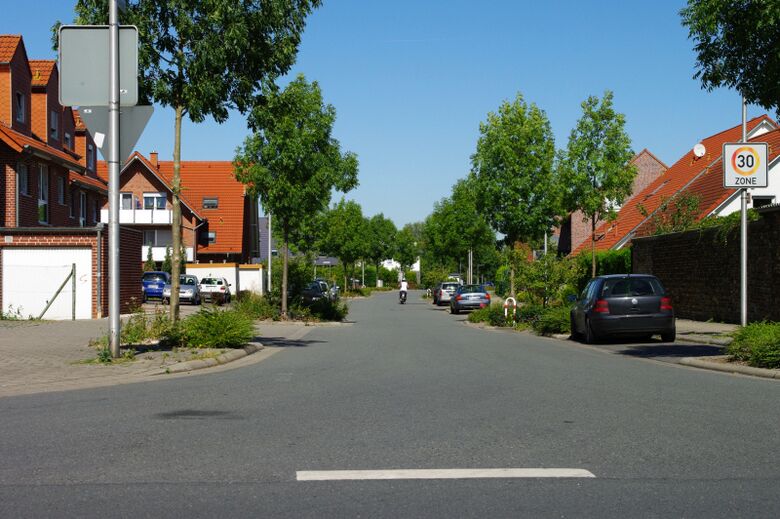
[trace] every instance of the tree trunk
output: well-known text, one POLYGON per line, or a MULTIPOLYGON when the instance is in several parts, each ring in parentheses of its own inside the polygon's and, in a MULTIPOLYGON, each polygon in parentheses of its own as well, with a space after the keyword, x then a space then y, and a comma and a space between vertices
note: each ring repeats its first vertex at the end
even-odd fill
POLYGON ((283 225, 284 242, 283 247, 283 270, 282 275, 281 298, 281 317, 286 320, 287 314, 287 300, 288 266, 288 260, 289 234, 286 222, 283 225))
POLYGON ((380 274, 380 268, 381 262, 377 262, 376 265, 376 285, 377 289, 379 287, 380 279, 379 272, 380 274))
POLYGON ((595 235, 596 223, 596 219, 594 215, 591 218, 591 242, 592 248, 591 246, 592 260, 592 277, 596 277, 596 260, 595 247, 596 239, 595 235))
POLYGON ((180 105, 175 107, 175 138, 173 154, 172 219, 172 261, 170 305, 170 318, 175 324, 179 319, 179 293, 181 269, 182 233, 182 221, 180 197, 181 189, 180 171, 181 161, 181 129, 184 108, 180 105))

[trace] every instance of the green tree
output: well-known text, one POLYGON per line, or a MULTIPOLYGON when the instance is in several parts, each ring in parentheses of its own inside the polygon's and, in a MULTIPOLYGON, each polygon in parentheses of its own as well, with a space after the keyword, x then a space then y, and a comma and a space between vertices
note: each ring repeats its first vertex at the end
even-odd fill
POLYGON ((320 249, 327 254, 337 257, 344 269, 344 287, 346 291, 350 285, 347 281, 347 277, 354 278, 355 268, 355 262, 359 259, 365 258, 369 254, 370 232, 368 220, 363 217, 361 206, 356 201, 346 201, 342 198, 334 207, 325 213, 324 218, 323 234, 320 241, 320 249))
POLYGON ((689 37, 695 41, 694 49, 697 54, 696 72, 694 78, 700 79, 703 88, 709 91, 722 86, 736 89, 748 102, 757 104, 768 110, 780 111, 780 6, 776 0, 689 0, 687 6, 681 10, 682 24, 689 29, 689 37))
POLYGON ((423 241, 423 231, 424 225, 420 222, 407 224, 396 234, 396 257, 393 258, 401 264, 401 270, 404 271, 413 265, 421 254, 423 241))
MULTIPOLYGON (((370 260, 379 272, 382 261, 392 258, 395 253, 396 247, 396 238, 397 230, 395 225, 392 220, 387 218, 381 213, 370 218, 368 223, 369 231, 369 243, 368 252, 365 257, 370 260)), ((380 278, 377 274, 377 283, 380 278)))
POLYGON ((147 257, 145 262, 143 266, 143 272, 153 271, 157 270, 156 269, 156 263, 153 259, 152 250, 152 246, 147 246, 147 257))
POLYGON ((336 116, 334 107, 323 103, 322 94, 318 82, 308 83, 301 74, 281 92, 266 89, 265 103, 252 111, 249 122, 255 131, 237 151, 234 163, 237 178, 249 186, 250 192, 258 194, 264 208, 274 216, 276 229, 281 233, 283 245, 282 258, 283 262, 281 312, 284 317, 287 313, 287 271, 289 246, 301 230, 311 226, 314 217, 328 207, 333 189, 345 193, 357 186, 358 161, 355 155, 348 152, 342 153, 339 142, 331 135, 336 116))
POLYGON ((613 105, 613 93, 607 90, 601 100, 595 96, 589 96, 582 104, 583 114, 570 134, 568 145, 560 164, 561 177, 567 180, 561 183, 564 188, 565 207, 569 211, 581 210, 591 225, 592 276, 596 276, 595 233, 597 222, 603 219, 613 219, 616 214, 615 206, 620 204, 631 194, 636 168, 630 161, 634 154, 631 148, 631 140, 625 130, 625 116, 615 111, 613 105))
POLYGON ((161 270, 170 274, 172 271, 172 263, 171 246, 167 246, 165 254, 164 259, 161 266, 161 270))
MULTIPOLYGON (((211 116, 219 123, 226 121, 231 107, 244 113, 254 105, 262 88, 272 88, 275 80, 285 74, 294 62, 307 15, 320 4, 322 0, 265 0, 261 2, 250 2, 243 0, 139 0, 128 4, 122 15, 122 23, 136 25, 139 30, 139 98, 172 107, 175 112, 172 191, 172 264, 171 317, 175 322, 179 317, 179 276, 181 269, 182 222, 180 197, 182 192, 180 177, 182 119, 187 117, 196 124, 211 116)), ((77 24, 106 24, 108 20, 108 0, 78 0, 75 6, 77 24)))
MULTIPOLYGON (((472 181, 475 189, 477 206, 493 229, 504 235, 507 243, 511 246, 520 241, 528 242, 539 239, 556 224, 556 217, 560 212, 560 191, 554 171, 555 148, 553 133, 545 112, 532 103, 528 105, 519 93, 514 101, 502 103, 497 113, 489 113, 486 122, 480 124, 480 135, 475 153, 472 157, 472 181)), ((510 290, 514 296, 514 268, 511 268, 510 290)))

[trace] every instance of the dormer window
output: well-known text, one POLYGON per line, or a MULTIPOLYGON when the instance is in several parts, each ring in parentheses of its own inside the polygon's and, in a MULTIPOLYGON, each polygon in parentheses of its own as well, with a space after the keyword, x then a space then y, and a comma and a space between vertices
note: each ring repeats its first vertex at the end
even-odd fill
POLYGON ((53 139, 59 139, 59 113, 55 110, 51 110, 50 113, 49 121, 50 137, 53 139))
POLYGON ((16 121, 24 123, 26 118, 26 102, 24 94, 20 92, 16 92, 15 96, 16 104, 16 121))
POLYGON ((96 170, 95 169, 95 149, 93 144, 87 144, 87 168, 92 171, 96 170))

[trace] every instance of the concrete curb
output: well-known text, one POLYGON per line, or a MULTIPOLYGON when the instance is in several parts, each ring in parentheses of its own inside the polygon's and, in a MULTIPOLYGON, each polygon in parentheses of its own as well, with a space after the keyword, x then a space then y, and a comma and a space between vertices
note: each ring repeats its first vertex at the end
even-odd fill
POLYGON ((706 344, 718 346, 728 346, 733 340, 733 338, 713 337, 700 334, 680 334, 679 331, 675 340, 682 342, 698 344, 706 344))
MULTIPOLYGON (((748 375, 765 378, 780 380, 780 370, 759 368, 730 363, 710 362, 701 357, 686 357, 679 360, 681 365, 729 373, 734 373, 748 375)), ((713 358, 724 359, 729 357, 727 356, 706 357, 713 358)))
POLYGON ((239 359, 245 357, 263 349, 262 344, 256 343, 252 343, 241 349, 237 349, 226 352, 214 358, 190 360, 155 370, 151 375, 156 375, 180 373, 222 365, 239 359))

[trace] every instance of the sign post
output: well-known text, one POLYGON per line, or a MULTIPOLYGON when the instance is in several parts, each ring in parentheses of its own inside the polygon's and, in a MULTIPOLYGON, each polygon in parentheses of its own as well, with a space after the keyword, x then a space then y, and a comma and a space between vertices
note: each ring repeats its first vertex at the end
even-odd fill
POLYGON ((724 143, 723 148, 722 160, 724 176, 723 187, 740 189, 741 211, 740 284, 740 319, 742 327, 747 325, 748 318, 747 303, 748 292, 747 287, 747 235, 748 231, 747 218, 747 188, 767 187, 768 183, 767 169, 767 143, 747 143, 746 114, 746 104, 743 97, 742 104, 742 141, 738 143, 724 143))

